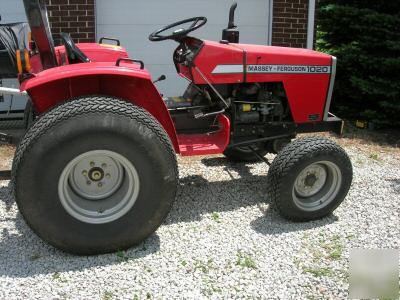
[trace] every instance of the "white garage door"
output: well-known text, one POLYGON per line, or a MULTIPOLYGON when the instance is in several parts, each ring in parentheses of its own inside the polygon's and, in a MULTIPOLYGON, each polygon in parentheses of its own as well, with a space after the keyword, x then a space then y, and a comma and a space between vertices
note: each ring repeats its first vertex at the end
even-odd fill
MULTIPOLYGON (((154 79, 163 74, 167 75, 167 80, 156 85, 165 96, 181 95, 187 85, 186 81, 177 75, 172 62, 172 54, 177 45, 174 41, 152 42, 148 41, 148 35, 155 30, 173 22, 196 16, 206 16, 209 22, 202 28, 192 33, 193 36, 217 41, 221 40, 222 29, 227 27, 229 9, 233 0, 115 0, 96 0, 97 38, 104 37, 114 37, 120 39, 122 44, 128 51, 132 58, 143 60, 146 66, 150 71, 154 79)), ((239 0, 235 18, 240 31, 240 43, 268 44, 270 37, 270 0, 239 0)))
MULTIPOLYGON (((22 0, 0 0, 0 13, 1 19, 0 23, 26 22, 25 12, 22 0)), ((26 101, 24 97, 18 97, 4 96, 4 101, 0 103, 0 112, 8 111, 11 105, 11 110, 24 110, 26 101)), ((3 79, 3 86, 15 88, 19 87, 17 80, 11 79, 3 79)), ((1 115, 0 117, 5 117, 7 116, 1 115)), ((16 117, 12 115, 11 117, 16 117)))
POLYGON ((23 22, 25 22, 26 18, 24 9, 23 2, 22 0, 0 0, 0 9, 1 23, 23 22))

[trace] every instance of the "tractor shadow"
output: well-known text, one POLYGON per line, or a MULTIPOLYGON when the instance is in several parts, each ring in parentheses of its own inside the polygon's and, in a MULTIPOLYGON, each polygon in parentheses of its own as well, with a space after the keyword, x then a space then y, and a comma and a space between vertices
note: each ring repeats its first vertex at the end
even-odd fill
MULTIPOLYGON (((266 183, 267 166, 265 166, 265 175, 256 175, 252 174, 253 165, 241 163, 232 163, 221 157, 203 158, 200 163, 206 168, 214 167, 223 168, 225 175, 223 179, 217 178, 210 181, 201 175, 185 176, 180 178, 177 199, 163 226, 179 223, 187 223, 199 221, 215 212, 220 213, 234 211, 248 207, 255 207, 260 211, 259 216, 249 220, 244 226, 250 226, 256 232, 266 236, 283 234, 289 232, 303 231, 323 226, 334 222, 338 219, 332 215, 318 221, 303 223, 294 223, 281 218, 275 210, 266 195, 267 188, 266 183)), ((23 278, 44 274, 55 274, 70 271, 81 271, 95 267, 119 264, 123 262, 142 258, 160 251, 160 237, 155 233, 138 246, 123 252, 94 256, 74 256, 58 250, 42 241, 27 225, 18 211, 10 187, 0 187, 0 276, 23 278)))
POLYGON ((84 270, 102 266, 117 265, 127 261, 143 258, 160 250, 160 237, 155 233, 139 245, 123 252, 92 256, 78 256, 69 254, 59 250, 47 244, 38 237, 28 226, 23 219, 22 215, 18 211, 13 197, 10 191, 10 187, 0 187, 0 208, 3 206, 0 212, 0 276, 23 278, 44 274, 55 274, 63 272, 84 270))
POLYGON ((321 220, 309 222, 292 222, 285 219, 280 216, 267 196, 267 176, 268 166, 265 165, 265 173, 262 175, 255 175, 251 172, 254 165, 250 164, 229 162, 225 157, 213 157, 200 160, 205 167, 222 167, 224 172, 231 178, 227 180, 217 180, 209 181, 201 175, 193 175, 180 178, 180 183, 176 202, 165 223, 166 225, 183 222, 190 222, 199 221, 211 214, 233 211, 247 207, 257 207, 260 212, 260 216, 253 220, 249 220, 250 227, 258 233, 265 235, 278 235, 290 232, 305 231, 310 229, 324 226, 332 223, 338 220, 336 216, 332 214, 321 220))

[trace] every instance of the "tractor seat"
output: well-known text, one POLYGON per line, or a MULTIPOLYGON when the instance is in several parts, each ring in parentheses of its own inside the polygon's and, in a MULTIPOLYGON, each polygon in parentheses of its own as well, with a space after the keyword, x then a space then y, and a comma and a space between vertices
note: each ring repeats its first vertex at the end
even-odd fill
POLYGON ((61 33, 61 38, 65 47, 68 58, 69 64, 83 63, 87 63, 91 61, 90 60, 76 45, 68 33, 61 33))

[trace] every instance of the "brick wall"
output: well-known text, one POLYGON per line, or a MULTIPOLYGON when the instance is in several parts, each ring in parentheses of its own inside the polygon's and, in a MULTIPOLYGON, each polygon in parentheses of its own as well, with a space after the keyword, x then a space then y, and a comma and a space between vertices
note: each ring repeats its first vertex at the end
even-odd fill
POLYGON ((75 42, 93 42, 95 39, 95 9, 94 0, 46 0, 50 23, 51 28, 56 44, 59 44, 60 40, 59 33, 64 32, 69 33, 75 42))
POLYGON ((307 44, 307 27, 308 5, 308 0, 273 0, 273 14, 272 37, 272 45, 279 46, 306 48, 307 44))

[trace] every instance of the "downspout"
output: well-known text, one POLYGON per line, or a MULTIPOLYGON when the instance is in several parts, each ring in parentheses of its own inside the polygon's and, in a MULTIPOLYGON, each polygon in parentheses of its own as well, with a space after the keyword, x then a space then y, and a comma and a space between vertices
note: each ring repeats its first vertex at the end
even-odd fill
POLYGON ((272 40, 273 22, 273 0, 269 0, 268 17, 268 32, 267 41, 267 45, 271 46, 272 44, 272 40))
POLYGON ((315 0, 309 0, 308 5, 308 15, 307 34, 307 48, 309 49, 313 49, 314 39, 315 18, 315 0))

